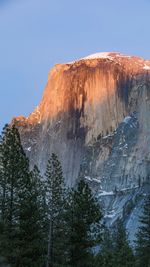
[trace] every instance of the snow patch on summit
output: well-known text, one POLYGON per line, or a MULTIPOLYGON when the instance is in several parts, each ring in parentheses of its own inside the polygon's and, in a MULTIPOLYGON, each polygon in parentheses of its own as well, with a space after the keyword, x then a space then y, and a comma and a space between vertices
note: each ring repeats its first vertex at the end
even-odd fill
POLYGON ((84 60, 99 59, 109 59, 110 61, 114 61, 117 57, 117 59, 120 58, 127 58, 129 59, 133 57, 126 55, 119 52, 97 52, 99 53, 95 53, 82 58, 76 60, 71 62, 66 63, 69 64, 75 64, 73 63, 78 62, 84 60))
POLYGON ((111 52, 98 52, 100 53, 95 53, 82 58, 76 60, 71 62, 66 63, 69 64, 74 64, 74 63, 82 60, 95 59, 104 59, 105 58, 106 59, 113 60, 113 57, 111 56, 111 52))
POLYGON ((112 53, 108 52, 102 52, 98 53, 92 54, 81 59, 90 59, 105 58, 112 59, 112 56, 109 55, 112 53))
POLYGON ((106 58, 112 60, 113 60, 117 57, 131 58, 131 56, 126 55, 119 52, 102 52, 98 53, 92 54, 86 57, 82 58, 84 60, 89 59, 93 59, 106 58))

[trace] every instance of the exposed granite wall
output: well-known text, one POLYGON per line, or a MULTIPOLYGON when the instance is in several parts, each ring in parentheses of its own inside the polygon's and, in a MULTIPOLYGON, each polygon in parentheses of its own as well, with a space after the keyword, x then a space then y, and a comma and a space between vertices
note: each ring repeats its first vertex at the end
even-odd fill
MULTIPOLYGON (((72 63, 56 65, 49 74, 48 81, 40 104, 28 118, 20 117, 16 118, 12 121, 18 126, 20 133, 23 146, 30 160, 31 168, 35 163, 44 174, 49 155, 53 152, 57 153, 61 161, 65 177, 68 185, 72 186, 76 183, 80 168, 93 189, 103 200, 105 209, 106 217, 112 221, 116 218, 116 214, 120 215, 126 207, 132 195, 137 200, 139 195, 145 194, 145 184, 149 183, 150 173, 150 61, 145 61, 140 58, 126 56, 116 53, 110 53, 108 57, 104 58, 83 59, 72 63), (123 206, 118 205, 122 200, 123 206)), ((133 210, 131 208, 128 217, 128 225, 131 225, 130 218, 132 218, 137 201, 134 201, 133 210)))

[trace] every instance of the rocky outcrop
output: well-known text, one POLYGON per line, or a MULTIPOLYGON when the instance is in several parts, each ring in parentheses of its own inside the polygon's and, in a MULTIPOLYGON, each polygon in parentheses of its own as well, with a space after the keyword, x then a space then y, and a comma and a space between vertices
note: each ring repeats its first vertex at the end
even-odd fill
MULTIPOLYGON (((57 65, 49 72, 48 82, 44 92, 43 97, 39 105, 31 115, 27 118, 21 117, 15 118, 13 121, 19 129, 23 146, 30 160, 31 167, 36 163, 43 174, 49 157, 52 152, 57 153, 62 163, 63 171, 67 184, 71 186, 75 185, 80 170, 99 196, 103 198, 107 194, 107 205, 104 200, 104 207, 107 207, 105 216, 109 215, 108 212, 117 211, 117 205, 113 206, 113 201, 119 201, 118 193, 123 191, 123 196, 131 190, 133 194, 148 183, 150 171, 150 61, 141 58, 128 56, 117 53, 100 53, 73 62, 57 65), (114 198, 108 206, 109 198, 114 198)), ((125 200, 124 207, 128 203, 125 200)))

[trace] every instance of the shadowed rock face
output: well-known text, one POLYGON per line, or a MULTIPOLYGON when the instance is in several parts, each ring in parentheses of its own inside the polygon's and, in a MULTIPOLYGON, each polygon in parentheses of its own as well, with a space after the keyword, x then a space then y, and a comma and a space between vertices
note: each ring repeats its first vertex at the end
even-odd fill
POLYGON ((64 173, 67 183, 71 186, 75 184, 77 179, 80 168, 93 188, 99 194, 103 191, 109 192, 113 191, 117 192, 126 188, 135 188, 148 180, 150 169, 149 165, 150 163, 150 61, 135 57, 131 57, 116 53, 101 53, 73 62, 59 65, 55 65, 49 74, 48 81, 40 104, 30 116, 26 118, 22 117, 15 118, 13 121, 19 129, 23 146, 30 160, 31 167, 36 163, 41 171, 45 172, 46 164, 49 157, 52 152, 57 153, 62 163, 64 173))

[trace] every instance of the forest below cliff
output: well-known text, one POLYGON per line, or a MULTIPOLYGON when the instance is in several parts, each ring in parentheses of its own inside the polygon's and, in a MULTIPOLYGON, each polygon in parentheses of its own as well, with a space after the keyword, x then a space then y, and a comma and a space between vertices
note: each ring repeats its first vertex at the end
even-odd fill
POLYGON ((74 188, 70 188, 66 187, 63 175, 61 164, 56 154, 52 153, 49 157, 44 177, 42 176, 36 165, 31 171, 29 165, 29 161, 22 147, 18 130, 15 126, 10 127, 6 125, 3 130, 0 140, 0 259, 2 266, 8 265, 16 267, 150 267, 150 197, 146 198, 142 216, 139 219, 141 223, 138 232, 134 248, 130 246, 125 228, 123 223, 120 218, 113 227, 108 229, 105 224, 103 218, 103 211, 99 201, 93 193, 83 177, 78 178, 78 182, 74 188))

